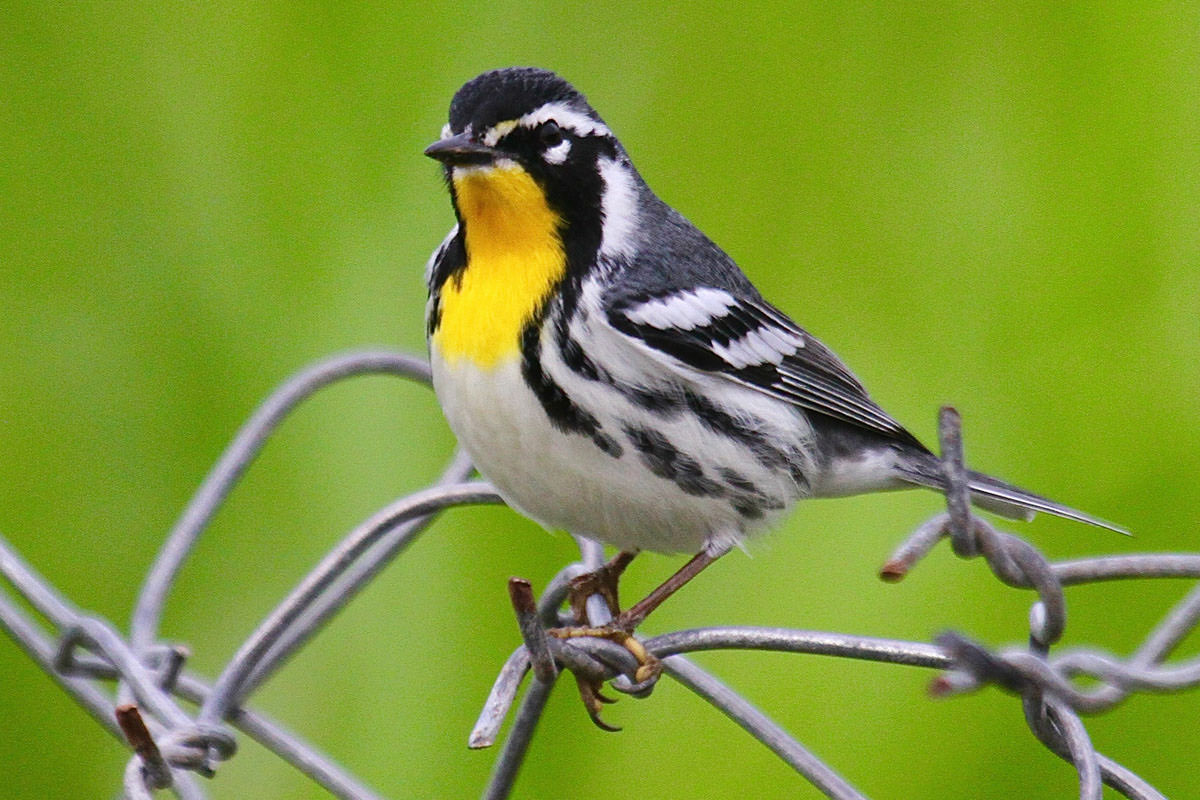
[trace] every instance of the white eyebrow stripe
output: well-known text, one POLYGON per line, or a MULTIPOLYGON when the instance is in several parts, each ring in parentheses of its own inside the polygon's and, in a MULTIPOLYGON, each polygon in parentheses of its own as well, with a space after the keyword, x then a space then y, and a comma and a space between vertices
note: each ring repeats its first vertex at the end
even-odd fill
POLYGON ((560 126, 579 136, 608 136, 612 133, 604 124, 562 102, 549 102, 516 120, 516 124, 526 127, 533 128, 552 119, 560 126))

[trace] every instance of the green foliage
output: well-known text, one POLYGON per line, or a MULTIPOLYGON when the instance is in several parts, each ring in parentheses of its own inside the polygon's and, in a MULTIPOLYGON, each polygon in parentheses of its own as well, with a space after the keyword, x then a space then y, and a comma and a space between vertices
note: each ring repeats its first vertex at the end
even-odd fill
MULTIPOLYGON (((875 3, 756 6, 535 3, 57 4, 8 2, 0 24, 0 531, 78 604, 121 623, 167 527, 242 419, 275 382, 314 358, 363 343, 422 349, 423 263, 452 220, 436 166, 422 157, 458 84, 485 68, 529 62, 558 70, 584 90, 622 138, 651 185, 733 254, 767 295, 847 358, 886 409, 929 439, 939 403, 962 408, 971 463, 1131 527, 1135 541, 1047 519, 1021 529, 1053 556, 1193 548, 1200 516, 1200 226, 1200 14, 1165 5, 875 3)), ((466 751, 466 734, 498 666, 517 641, 503 580, 517 573, 543 585, 573 548, 502 508, 449 514, 259 696, 259 705, 324 746, 389 797, 470 797, 482 786, 494 755, 466 751)), ((189 562, 166 615, 166 635, 195 649, 194 667, 211 676, 272 604, 354 521, 435 475, 453 443, 428 392, 371 378, 333 390, 296 416, 264 453, 189 562)), ((720 623, 775 624, 924 639, 952 627, 998 644, 1021 637, 1028 598, 942 552, 898 587, 872 577, 893 543, 939 505, 933 495, 907 494, 805 505, 776 533, 713 569, 652 619, 649 630, 720 623)), ((874 797, 1068 797, 1074 775, 1023 731, 1018 702, 993 691, 946 703, 929 702, 919 671, 760 654, 703 658, 874 797)), ((568 689, 555 694, 519 786, 520 797, 731 796, 816 796, 754 742, 679 688, 665 685, 648 701, 626 700, 606 715, 626 731, 609 736, 592 729, 568 689)), ((11 646, 0 639, 0 768, 6 797, 105 797, 116 789, 124 754, 11 646)), ((1099 747, 1176 797, 1200 795, 1190 697, 1139 699, 1090 725, 1099 747)), ((1127 650, 1182 587, 1165 585, 1074 590, 1069 640, 1127 650)), ((317 798, 323 794, 249 744, 212 784, 214 798, 317 798)), ((679 562, 650 556, 631 568, 628 596, 650 588, 679 562)))

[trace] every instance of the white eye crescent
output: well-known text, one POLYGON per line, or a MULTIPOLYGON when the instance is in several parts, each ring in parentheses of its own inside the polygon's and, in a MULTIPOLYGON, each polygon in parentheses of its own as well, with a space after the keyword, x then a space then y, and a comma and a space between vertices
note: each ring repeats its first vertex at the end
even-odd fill
POLYGON ((546 162, 553 164, 561 164, 565 161, 569 153, 571 142, 564 138, 560 143, 548 149, 543 152, 543 157, 546 162))

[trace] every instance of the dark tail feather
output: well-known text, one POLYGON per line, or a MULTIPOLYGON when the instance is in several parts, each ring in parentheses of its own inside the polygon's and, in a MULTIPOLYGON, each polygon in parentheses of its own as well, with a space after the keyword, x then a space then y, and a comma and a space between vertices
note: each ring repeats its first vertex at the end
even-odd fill
MULTIPOLYGON (((1030 520, 1037 511, 1111 530, 1124 535, 1131 535, 1125 528, 1028 491, 982 473, 969 470, 968 481, 972 503, 981 508, 1011 519, 1030 520)), ((945 491, 945 480, 941 473, 940 463, 932 455, 928 464, 909 463, 899 467, 902 479, 917 485, 941 491, 945 491)))

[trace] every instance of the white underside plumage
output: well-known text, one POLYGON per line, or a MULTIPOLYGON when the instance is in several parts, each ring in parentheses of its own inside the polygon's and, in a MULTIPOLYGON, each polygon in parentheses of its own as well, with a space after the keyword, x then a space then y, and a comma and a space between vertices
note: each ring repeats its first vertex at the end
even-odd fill
MULTIPOLYGON (((557 430, 521 377, 519 361, 513 360, 485 370, 464 362, 449 365, 433 353, 434 383, 446 418, 482 474, 490 480, 508 504, 550 529, 560 528, 625 549, 646 549, 661 552, 696 552, 705 547, 723 548, 740 540, 751 529, 723 498, 689 495, 671 481, 653 474, 639 459, 639 453, 620 435, 623 453, 618 458, 602 451, 589 437, 557 430)), ((689 442, 688 453, 703 464, 721 461, 773 484, 789 506, 798 489, 785 475, 769 475, 759 466, 745 463, 747 457, 733 443, 724 442, 685 417, 666 424, 655 422, 675 442, 689 442)), ((619 430, 613 408, 597 416, 605 430, 619 430)), ((647 413, 631 406, 621 409, 623 416, 646 419, 647 413)), ((768 522, 770 515, 754 523, 768 522)))
MULTIPOLYGON (((490 480, 510 505, 549 528, 560 528, 623 548, 671 552, 696 552, 703 548, 724 549, 775 518, 808 490, 790 475, 787 465, 768 466, 756 460, 744 444, 707 428, 692 413, 665 415, 642 408, 608 382, 585 379, 571 371, 548 340, 541 351, 541 368, 621 446, 619 457, 600 449, 588 435, 557 429, 522 376, 519 355, 483 369, 464 360, 448 363, 433 345, 431 352, 434 384, 446 418, 482 474, 490 480), (700 466, 707 479, 720 482, 721 476, 735 473, 775 502, 752 520, 737 512, 727 496, 710 496, 686 491, 675 481, 655 473, 625 431, 631 428, 655 431, 700 466)), ((703 395, 745 419, 752 419, 765 436, 802 460, 811 449, 811 432, 802 413, 774 399, 720 378, 696 373, 686 379, 703 383, 703 395)), ((668 371, 654 352, 628 339, 585 311, 572 320, 572 333, 590 344, 589 353, 610 355, 601 363, 613 381, 644 385, 648 376, 660 375, 679 384, 682 366, 668 371)), ((596 287, 587 287, 582 302, 586 309, 597 298, 596 287)))

